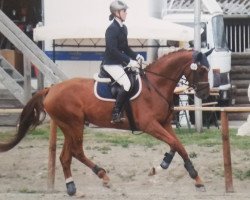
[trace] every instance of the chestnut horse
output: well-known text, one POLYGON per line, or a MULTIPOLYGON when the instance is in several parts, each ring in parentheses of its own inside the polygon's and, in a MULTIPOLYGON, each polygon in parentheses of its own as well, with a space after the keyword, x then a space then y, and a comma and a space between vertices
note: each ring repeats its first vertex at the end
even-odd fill
MULTIPOLYGON (((94 79, 75 78, 67 80, 40 91, 34 95, 31 99, 24 107, 20 117, 16 136, 11 141, 4 143, 0 143, 0 152, 8 151, 20 142, 29 130, 39 125, 45 119, 43 117, 47 112, 50 117, 61 129, 65 137, 60 159, 63 169, 68 194, 73 196, 76 192, 76 188, 71 173, 71 167, 72 156, 90 168, 97 176, 103 180, 104 185, 109 183, 109 179, 105 170, 98 166, 85 156, 83 149, 83 132, 85 121, 101 127, 108 127, 120 129, 129 129, 130 127, 127 117, 124 122, 117 124, 111 124, 111 114, 114 103, 100 100, 94 95, 94 79)), ((188 154, 173 130, 171 124, 171 116, 173 109, 172 99, 174 90, 180 78, 184 75, 188 81, 188 84, 196 90, 196 95, 201 98, 207 98, 209 94, 208 74, 209 66, 207 59, 209 52, 203 53, 191 50, 182 50, 163 56, 153 63, 149 65, 143 70, 142 81, 142 90, 140 95, 135 99, 131 101, 131 105, 136 126, 139 130, 149 134, 158 139, 166 143, 170 146, 170 152, 165 155, 160 167, 167 169, 176 151, 183 159, 184 165, 189 174, 195 181, 195 186, 199 188, 205 188, 202 181, 189 158, 188 154)))

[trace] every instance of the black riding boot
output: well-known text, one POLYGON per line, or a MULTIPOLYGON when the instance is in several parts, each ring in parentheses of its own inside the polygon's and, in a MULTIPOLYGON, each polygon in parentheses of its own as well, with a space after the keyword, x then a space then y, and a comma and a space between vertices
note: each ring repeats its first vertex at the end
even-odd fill
POLYGON ((118 123, 122 122, 123 118, 122 117, 122 109, 125 102, 127 101, 128 97, 128 92, 126 91, 123 88, 118 92, 115 104, 115 107, 113 108, 112 115, 112 119, 111 123, 118 123))

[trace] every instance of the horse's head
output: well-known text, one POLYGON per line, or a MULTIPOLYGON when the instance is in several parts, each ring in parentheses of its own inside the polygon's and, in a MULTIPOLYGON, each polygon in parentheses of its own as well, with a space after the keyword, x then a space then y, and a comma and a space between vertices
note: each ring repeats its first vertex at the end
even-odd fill
POLYGON ((188 78, 189 83, 190 87, 191 85, 195 91, 195 94, 198 98, 205 99, 209 96, 210 89, 208 79, 208 72, 210 68, 210 66, 208 62, 207 57, 212 53, 213 49, 205 53, 203 53, 196 51, 193 52, 193 61, 191 65, 190 64, 190 68, 188 71, 188 75, 186 75, 187 80, 188 78))

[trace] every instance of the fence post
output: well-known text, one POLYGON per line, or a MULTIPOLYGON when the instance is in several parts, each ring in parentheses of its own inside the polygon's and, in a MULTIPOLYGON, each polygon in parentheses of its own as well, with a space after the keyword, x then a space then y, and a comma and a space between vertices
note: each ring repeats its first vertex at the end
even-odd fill
POLYGON ((49 145, 49 149, 48 170, 48 174, 47 187, 48 191, 52 191, 54 190, 55 180, 55 174, 56 156, 56 147, 57 131, 57 127, 56 123, 52 120, 50 122, 50 130, 49 145))
POLYGON ((234 192, 233 185, 232 172, 231 159, 230 144, 229 129, 228 120, 228 116, 226 111, 221 111, 221 127, 222 135, 223 149, 224 167, 225 184, 226 192, 234 192))

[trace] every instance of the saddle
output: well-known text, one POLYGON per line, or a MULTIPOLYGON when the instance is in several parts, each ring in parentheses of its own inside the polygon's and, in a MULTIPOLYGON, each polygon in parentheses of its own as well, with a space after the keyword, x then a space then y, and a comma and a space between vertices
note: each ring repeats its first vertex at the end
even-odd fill
MULTIPOLYGON (((101 67, 100 73, 94 75, 95 82, 94 87, 94 93, 97 98, 104 101, 109 101, 114 102, 116 101, 116 97, 121 87, 118 83, 116 83, 114 79, 101 67)), ((125 107, 126 115, 127 115, 130 126, 130 128, 133 132, 137 130, 134 119, 131 104, 130 106, 130 101, 135 99, 136 98, 138 97, 141 92, 142 88, 141 78, 140 75, 133 71, 128 71, 126 72, 129 78, 131 83, 131 87, 129 93, 129 98, 130 100, 124 105, 125 107)))
MULTIPOLYGON (((115 102, 118 92, 121 88, 121 86, 101 67, 99 74, 95 74, 94 77, 95 81, 94 88, 94 93, 97 98, 104 101, 108 101, 115 102)), ((138 97, 140 93, 142 88, 141 79, 140 75, 136 74, 137 73, 131 70, 126 72, 129 78, 131 83, 131 87, 129 93, 129 100, 133 100, 138 97)))

